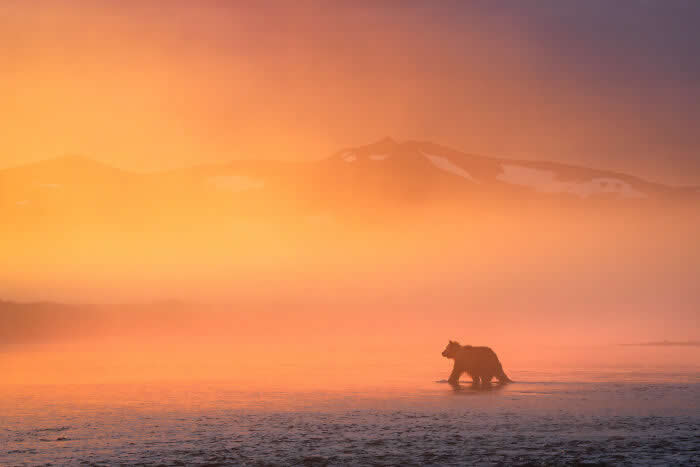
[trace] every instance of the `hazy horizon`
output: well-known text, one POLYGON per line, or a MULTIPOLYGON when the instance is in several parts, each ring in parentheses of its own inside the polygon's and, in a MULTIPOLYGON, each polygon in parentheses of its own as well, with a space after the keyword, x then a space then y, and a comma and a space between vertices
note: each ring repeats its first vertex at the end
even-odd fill
MULTIPOLYGON (((115 163, 109 163, 102 160, 99 156, 69 151, 64 153, 50 155, 34 160, 21 162, 5 167, 0 167, 0 171, 7 169, 17 169, 26 166, 40 165, 48 162, 74 159, 101 163, 113 168, 144 175, 198 168, 205 166, 225 166, 230 163, 243 162, 290 162, 285 157, 272 157, 262 159, 240 158, 233 156, 228 159, 223 159, 212 162, 195 162, 185 165, 154 168, 146 169, 121 166, 115 163)), ((466 148, 450 147, 450 149, 478 157, 501 160, 541 162, 556 163, 577 168, 585 168, 614 173, 622 173, 639 178, 646 181, 659 184, 678 187, 700 187, 700 178, 697 182, 686 182, 675 180, 663 180, 656 178, 643 176, 635 172, 634 168, 624 171, 616 170, 606 165, 587 165, 583 162, 572 162, 565 159, 549 159, 536 157, 521 159, 512 158, 499 154, 474 154, 466 148)), ((372 141, 364 141, 348 146, 336 148, 330 152, 313 158, 292 161, 299 164, 310 164, 328 159, 342 151, 388 140, 403 143, 411 143, 416 141, 411 139, 404 141, 399 140, 391 136, 384 136, 372 141)), ((427 141, 430 143, 444 146, 438 141, 427 141)))

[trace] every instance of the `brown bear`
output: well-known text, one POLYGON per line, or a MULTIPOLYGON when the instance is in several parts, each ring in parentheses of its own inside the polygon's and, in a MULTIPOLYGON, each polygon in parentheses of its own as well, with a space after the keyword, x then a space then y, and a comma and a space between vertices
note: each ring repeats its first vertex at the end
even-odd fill
POLYGON ((512 382, 504 372, 501 363, 493 350, 488 347, 474 347, 469 345, 461 346, 457 341, 449 341, 448 345, 442 353, 442 356, 455 360, 453 369, 448 380, 451 385, 458 386, 461 374, 466 372, 472 379, 474 384, 484 386, 490 384, 492 378, 496 377, 500 383, 507 383, 512 382))

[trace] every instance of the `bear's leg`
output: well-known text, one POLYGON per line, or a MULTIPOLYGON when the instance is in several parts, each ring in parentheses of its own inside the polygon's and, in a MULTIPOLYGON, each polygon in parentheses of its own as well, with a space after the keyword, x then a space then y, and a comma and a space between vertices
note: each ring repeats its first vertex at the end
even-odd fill
POLYGON ((472 380, 472 386, 478 386, 479 384, 479 376, 476 375, 472 373, 468 373, 468 374, 472 380))
POLYGON ((459 378, 462 372, 462 371, 458 369, 456 365, 455 366, 452 371, 448 380, 448 383, 454 386, 458 386, 459 384, 459 378))
POLYGON ((481 376, 481 382, 482 386, 490 386, 493 376, 491 375, 484 375, 486 376, 481 376))

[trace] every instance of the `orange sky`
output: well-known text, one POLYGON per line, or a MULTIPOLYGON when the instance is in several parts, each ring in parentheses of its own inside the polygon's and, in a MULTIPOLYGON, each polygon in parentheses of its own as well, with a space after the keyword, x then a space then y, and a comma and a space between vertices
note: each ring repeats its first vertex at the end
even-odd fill
POLYGON ((220 2, 88 2, 77 0, 31 2, 9 1, 0 6, 0 39, 4 53, 0 95, 0 168, 75 152, 124 168, 147 170, 242 158, 307 159, 321 158, 344 146, 364 144, 387 135, 400 139, 432 140, 470 152, 509 157, 558 160, 627 171, 659 181, 700 182, 696 158, 700 146, 689 122, 698 121, 688 103, 699 96, 698 84, 667 67, 668 75, 638 74, 637 62, 644 63, 643 48, 627 53, 628 62, 613 61, 605 50, 597 47, 599 58, 589 56, 597 36, 585 30, 585 21, 598 21, 585 10, 579 16, 588 49, 566 36, 543 43, 541 35, 569 17, 567 10, 552 9, 551 18, 537 8, 519 12, 448 3, 436 8, 408 1, 400 7, 379 3, 280 2, 230 5, 220 2), (571 50, 551 49, 556 44, 570 45, 571 50))

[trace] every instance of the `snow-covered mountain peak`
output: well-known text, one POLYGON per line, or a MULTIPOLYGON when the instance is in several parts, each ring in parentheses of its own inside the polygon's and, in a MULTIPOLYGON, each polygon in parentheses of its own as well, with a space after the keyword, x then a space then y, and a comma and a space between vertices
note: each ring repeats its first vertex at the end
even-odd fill
POLYGON ((506 190, 514 193, 525 192, 547 196, 559 195, 576 199, 585 199, 598 197, 636 199, 648 198, 660 192, 674 191, 671 188, 645 181, 629 175, 550 162, 524 161, 487 157, 463 153, 429 142, 416 141, 398 142, 387 138, 372 144, 345 149, 336 155, 348 167, 355 167, 362 172, 388 171, 386 176, 398 181, 403 177, 412 180, 421 177, 434 183, 463 184, 471 190, 478 185, 490 190, 506 190))

